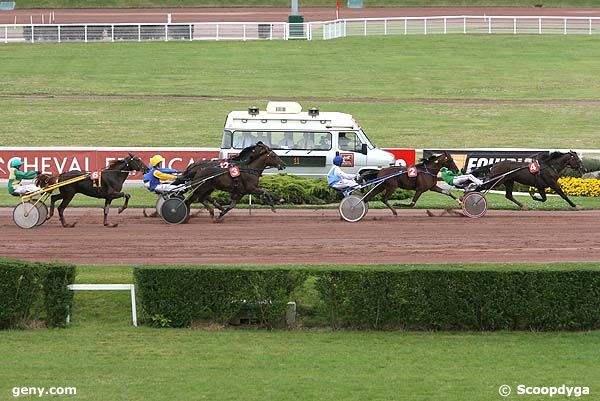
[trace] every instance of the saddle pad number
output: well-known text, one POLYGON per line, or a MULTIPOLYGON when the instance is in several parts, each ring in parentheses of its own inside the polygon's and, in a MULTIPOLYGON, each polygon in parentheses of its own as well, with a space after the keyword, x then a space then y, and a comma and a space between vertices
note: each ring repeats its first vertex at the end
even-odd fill
POLYGON ((97 171, 93 171, 95 172, 91 172, 90 178, 93 180, 98 180, 100 177, 100 173, 97 171))
POLYGON ((220 165, 220 167, 224 169, 229 167, 229 162, 227 161, 221 161, 219 165, 220 165))
POLYGON ((240 170, 238 166, 231 166, 233 167, 229 167, 229 172, 230 176, 234 178, 239 176, 240 174, 240 170))
POLYGON ((416 166, 410 166, 409 168, 408 166, 407 173, 408 177, 412 178, 417 177, 418 173, 416 166))
POLYGON ((530 162, 528 166, 529 168, 530 173, 535 174, 540 172, 540 166, 538 162, 536 161, 532 161, 534 162, 530 162))

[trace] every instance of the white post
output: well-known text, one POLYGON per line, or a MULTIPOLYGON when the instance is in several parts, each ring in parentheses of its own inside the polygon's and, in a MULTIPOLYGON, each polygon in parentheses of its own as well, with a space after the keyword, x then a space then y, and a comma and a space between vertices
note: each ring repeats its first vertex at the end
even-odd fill
POLYGON ((567 33, 567 20, 568 19, 564 18, 564 30, 563 34, 566 35, 567 33))
POLYGON ((114 25, 111 25, 111 42, 114 42, 114 25))
POLYGON ((517 32, 517 21, 516 23, 517 19, 515 18, 513 18, 513 34, 516 34, 517 32))
POLYGON ((464 17, 463 22, 463 33, 466 34, 467 25, 466 22, 466 17, 464 17))
POLYGON ((5 44, 8 43, 8 28, 7 26, 3 27, 6 29, 4 29, 5 33, 5 38, 4 42, 5 44))
POLYGON ((407 18, 405 18, 404 21, 404 34, 407 35, 407 18))
POLYGON ((447 18, 444 18, 444 34, 447 34, 447 18))
POLYGON ((343 33, 344 31, 344 37, 347 37, 347 20, 344 20, 343 33))
POLYGON ((57 27, 58 39, 58 43, 61 43, 61 27, 59 24, 57 27))
POLYGON ((217 22, 216 27, 216 36, 215 40, 218 41, 219 39, 219 25, 217 22))
POLYGON ((367 36, 367 21, 365 18, 364 23, 364 36, 367 36))
POLYGON ((289 36, 289 30, 290 24, 286 23, 284 26, 284 40, 288 40, 289 36))
POLYGON ((171 13, 168 13, 167 16, 167 23, 170 24, 171 24, 172 20, 172 18, 171 13))
POLYGON ((428 19, 426 18, 424 18, 424 34, 427 35, 427 25, 428 19))
POLYGON ((491 24, 492 19, 490 16, 488 19, 488 33, 491 34, 492 32, 492 22, 491 24))
POLYGON ((84 26, 84 42, 87 43, 88 41, 88 28, 87 24, 85 25, 84 26))
POLYGON ((138 42, 141 42, 141 24, 139 24, 138 27, 138 42))
POLYGON ((384 35, 387 35, 387 19, 384 19, 384 35))
POLYGON ((31 43, 34 43, 34 26, 35 25, 31 24, 31 35, 32 35, 31 39, 31 43))
POLYGON ((134 326, 137 327, 137 319, 136 302, 135 289, 135 285, 131 284, 131 297, 132 317, 132 321, 134 326))
POLYGON ((538 20, 538 33, 541 34, 542 32, 542 30, 541 17, 538 20))
POLYGON ((168 41, 168 26, 169 25, 165 24, 165 41, 168 41))
POLYGON ((43 24, 45 24, 45 20, 44 15, 44 14, 41 15, 42 23, 43 24))
POLYGON ((590 17, 589 22, 589 35, 593 34, 592 33, 592 20, 590 17))
POLYGON ((190 39, 188 40, 192 41, 193 40, 192 35, 192 24, 190 24, 189 27, 189 37, 190 39))
POLYGON ((273 40, 273 24, 270 24, 269 26, 270 32, 270 36, 269 40, 273 40))
POLYGON ((246 41, 246 24, 243 24, 243 41, 246 41))

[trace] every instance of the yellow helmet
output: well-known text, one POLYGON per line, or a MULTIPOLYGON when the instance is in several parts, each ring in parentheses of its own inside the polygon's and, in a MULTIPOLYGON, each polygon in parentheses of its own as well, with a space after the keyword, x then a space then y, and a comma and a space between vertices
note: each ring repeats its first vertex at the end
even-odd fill
POLYGON ((157 155, 152 156, 150 160, 150 164, 153 166, 157 166, 160 163, 165 161, 164 157, 160 156, 162 155, 157 154, 157 155))

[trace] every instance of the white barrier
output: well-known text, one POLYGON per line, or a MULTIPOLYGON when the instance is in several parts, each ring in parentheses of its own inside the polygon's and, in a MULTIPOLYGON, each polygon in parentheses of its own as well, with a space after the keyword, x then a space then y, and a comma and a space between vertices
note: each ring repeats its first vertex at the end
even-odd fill
MULTIPOLYGON (((108 291, 123 290, 130 291, 131 297, 132 319, 133 326, 137 326, 137 314, 136 305, 135 286, 132 284, 73 284, 67 286, 69 290, 76 291, 108 291)), ((67 316, 67 323, 71 322, 70 321, 70 315, 67 316)))

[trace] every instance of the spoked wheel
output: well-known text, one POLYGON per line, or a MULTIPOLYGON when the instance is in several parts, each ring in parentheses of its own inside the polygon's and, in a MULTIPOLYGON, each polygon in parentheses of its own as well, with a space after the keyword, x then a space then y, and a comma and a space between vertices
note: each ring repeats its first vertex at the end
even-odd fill
POLYGON ((40 211, 33 203, 29 202, 21 203, 14 208, 13 215, 13 219, 16 225, 22 228, 27 229, 35 227, 37 225, 40 215, 40 211))
POLYGON ((174 197, 165 200, 162 205, 160 215, 163 219, 163 220, 169 224, 179 224, 185 221, 188 217, 189 213, 189 209, 187 205, 183 199, 178 197, 174 197))
POLYGON ((474 218, 479 218, 484 216, 487 210, 487 201, 485 197, 482 193, 478 192, 470 192, 465 195, 462 200, 462 209, 464 213, 467 217, 474 218))
POLYGON ((340 202, 339 211, 340 214, 343 219, 349 222, 356 222, 361 220, 366 214, 368 210, 367 204, 363 201, 361 197, 356 195, 351 195, 346 197, 340 202))
POLYGON ((156 204, 156 211, 158 215, 162 217, 162 210, 161 210, 164 203, 167 199, 163 196, 165 195, 159 195, 156 204))
POLYGON ((36 224, 36 226, 41 226, 46 221, 48 214, 48 209, 44 202, 40 201, 38 201, 35 205, 38 210, 39 214, 38 220, 36 224))

